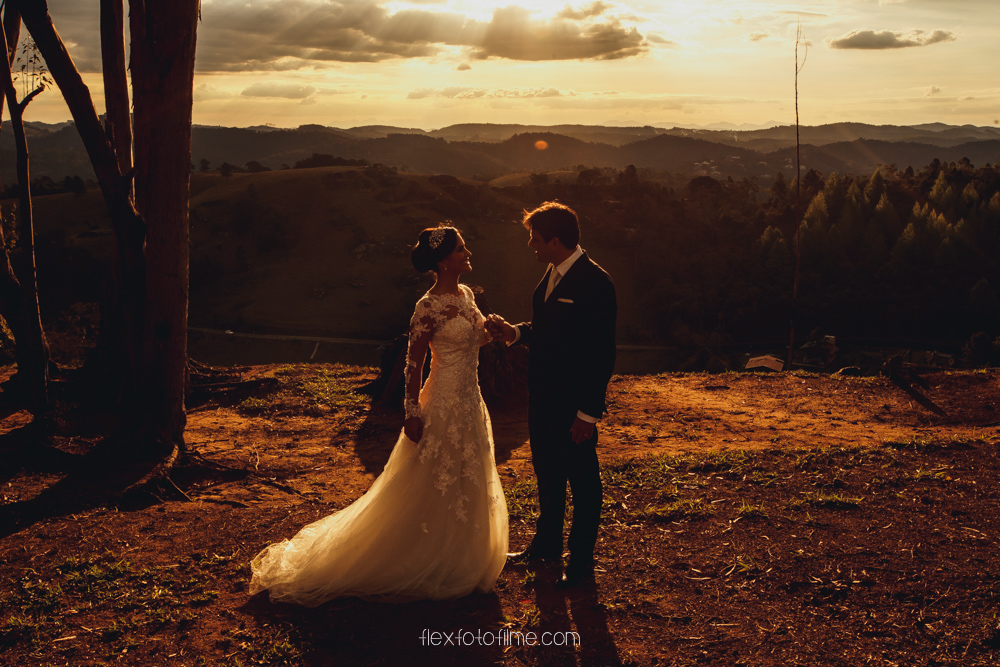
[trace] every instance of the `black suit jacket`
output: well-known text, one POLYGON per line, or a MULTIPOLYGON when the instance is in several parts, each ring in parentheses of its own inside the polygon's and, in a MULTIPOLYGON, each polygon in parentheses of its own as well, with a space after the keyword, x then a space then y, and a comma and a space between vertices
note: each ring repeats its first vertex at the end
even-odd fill
POLYGON ((549 273, 547 271, 533 293, 532 321, 519 324, 520 342, 529 345, 529 421, 534 426, 554 420, 560 428, 569 428, 578 410, 597 419, 604 415, 606 407, 606 389, 613 372, 616 357, 615 334, 617 307, 614 284, 610 276, 584 253, 570 268, 554 289, 547 301, 545 297, 549 273))

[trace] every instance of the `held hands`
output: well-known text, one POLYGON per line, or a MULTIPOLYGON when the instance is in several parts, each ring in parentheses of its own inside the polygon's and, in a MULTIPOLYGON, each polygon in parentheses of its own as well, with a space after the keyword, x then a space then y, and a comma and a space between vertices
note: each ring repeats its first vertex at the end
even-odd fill
POLYGON ((487 332, 494 340, 499 340, 507 343, 514 342, 516 335, 516 329, 499 315, 491 314, 486 319, 484 325, 487 332))
POLYGON ((420 417, 414 416, 406 419, 404 423, 404 433, 408 439, 415 443, 419 442, 422 436, 423 430, 423 422, 420 417))

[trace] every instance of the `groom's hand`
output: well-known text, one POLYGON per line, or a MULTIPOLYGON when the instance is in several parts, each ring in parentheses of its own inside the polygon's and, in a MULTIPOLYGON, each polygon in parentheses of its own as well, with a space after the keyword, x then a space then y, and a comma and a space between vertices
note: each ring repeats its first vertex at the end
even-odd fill
POLYGON ((485 326, 487 330, 494 339, 500 340, 509 343, 514 341, 516 337, 516 329, 499 315, 492 314, 485 320, 485 326))
POLYGON ((586 441, 592 437, 596 428, 594 424, 578 417, 577 416, 571 428, 571 436, 575 444, 580 444, 586 441))

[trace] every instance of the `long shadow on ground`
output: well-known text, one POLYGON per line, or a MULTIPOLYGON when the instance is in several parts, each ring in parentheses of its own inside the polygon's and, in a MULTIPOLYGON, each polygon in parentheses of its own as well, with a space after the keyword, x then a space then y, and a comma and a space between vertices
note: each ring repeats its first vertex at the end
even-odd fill
POLYGON ((333 600, 316 608, 269 602, 265 592, 250 599, 242 608, 263 624, 272 623, 286 631, 287 640, 277 650, 296 657, 294 663, 317 667, 332 665, 489 665, 502 661, 505 646, 495 641, 479 639, 488 631, 495 638, 504 625, 504 617, 497 594, 475 594, 453 601, 423 601, 400 604, 368 602, 355 598, 333 600))

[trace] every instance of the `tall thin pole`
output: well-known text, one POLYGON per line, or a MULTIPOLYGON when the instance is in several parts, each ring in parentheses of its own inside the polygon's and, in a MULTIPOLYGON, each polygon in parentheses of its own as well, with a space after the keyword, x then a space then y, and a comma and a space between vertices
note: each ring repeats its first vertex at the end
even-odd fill
POLYGON ((798 21, 795 44, 795 69, 794 84, 796 140, 796 186, 795 190, 796 196, 795 219, 796 228, 795 233, 795 244, 796 256, 790 319, 790 328, 786 370, 791 370, 794 346, 796 309, 800 277, 801 255, 801 224, 802 220, 801 191, 801 178, 799 120, 798 87, 798 75, 805 63, 807 51, 800 65, 799 60, 799 45, 801 41, 801 21, 798 21))

